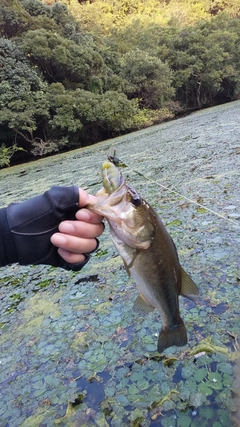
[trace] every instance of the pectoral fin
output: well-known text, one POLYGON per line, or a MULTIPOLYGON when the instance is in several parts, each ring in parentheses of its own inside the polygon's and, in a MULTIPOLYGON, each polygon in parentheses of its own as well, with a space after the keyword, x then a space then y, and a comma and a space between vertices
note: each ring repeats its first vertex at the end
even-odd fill
POLYGON ((123 260, 124 266, 127 273, 130 278, 131 276, 130 271, 128 266, 124 259, 123 260))
POLYGON ((134 253, 133 257, 129 263, 128 265, 124 259, 123 260, 124 265, 129 277, 131 276, 130 272, 130 268, 133 267, 134 262, 136 258, 139 253, 139 249, 136 249, 135 253, 134 253))
POLYGON ((186 273, 184 269, 181 266, 181 275, 182 279, 181 284, 181 290, 180 294, 185 297, 191 300, 196 303, 198 303, 200 299, 199 295, 199 291, 197 286, 193 281, 190 276, 186 273))
POLYGON ((140 314, 147 314, 155 310, 155 307, 154 307, 147 302, 145 298, 144 298, 142 294, 139 294, 139 295, 136 300, 134 304, 133 309, 140 314))

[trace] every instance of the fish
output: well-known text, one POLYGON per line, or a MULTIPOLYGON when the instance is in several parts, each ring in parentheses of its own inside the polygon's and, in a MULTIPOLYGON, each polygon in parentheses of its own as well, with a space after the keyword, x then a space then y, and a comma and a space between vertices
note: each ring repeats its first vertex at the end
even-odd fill
POLYGON ((96 194, 96 201, 87 206, 91 210, 105 217, 109 225, 110 235, 117 250, 122 259, 128 275, 133 278, 139 291, 138 296, 133 307, 136 312, 145 315, 156 309, 160 313, 162 325, 159 334, 157 348, 159 353, 172 346, 183 346, 187 344, 187 331, 179 311, 179 294, 198 303, 199 293, 198 287, 181 266, 176 247, 170 235, 156 211, 147 203, 133 187, 127 183, 119 169, 109 160, 102 163, 102 177, 103 187, 96 194))

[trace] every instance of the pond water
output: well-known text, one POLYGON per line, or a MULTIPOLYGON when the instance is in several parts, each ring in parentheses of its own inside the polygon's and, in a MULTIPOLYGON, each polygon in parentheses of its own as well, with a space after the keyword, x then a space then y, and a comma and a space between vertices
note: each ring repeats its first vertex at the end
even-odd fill
POLYGON ((100 167, 107 153, 112 154, 114 149, 126 166, 123 170, 124 176, 157 211, 174 239, 182 265, 200 287, 201 303, 196 305, 180 296, 180 310, 188 331, 188 345, 181 348, 173 347, 160 354, 155 351, 161 322, 158 312, 141 317, 132 310, 137 294, 134 282, 128 277, 114 248, 107 229, 101 238, 99 250, 93 254, 89 263, 79 273, 43 266, 24 266, 14 265, 0 269, 0 427, 107 426, 214 427, 228 427, 236 425, 240 374, 238 363, 240 299, 239 285, 240 281, 240 193, 239 186, 240 164, 240 100, 232 103, 201 111, 180 119, 100 143, 90 147, 0 171, 1 206, 39 194, 53 185, 78 185, 94 194, 101 186, 100 167))

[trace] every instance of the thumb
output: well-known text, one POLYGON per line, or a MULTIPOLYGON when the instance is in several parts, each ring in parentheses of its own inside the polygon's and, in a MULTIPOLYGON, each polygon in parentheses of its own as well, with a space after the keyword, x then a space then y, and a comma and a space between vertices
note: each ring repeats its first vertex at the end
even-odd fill
POLYGON ((79 207, 81 208, 87 205, 87 204, 94 203, 96 201, 96 197, 90 194, 89 194, 84 190, 80 188, 79 189, 79 207))

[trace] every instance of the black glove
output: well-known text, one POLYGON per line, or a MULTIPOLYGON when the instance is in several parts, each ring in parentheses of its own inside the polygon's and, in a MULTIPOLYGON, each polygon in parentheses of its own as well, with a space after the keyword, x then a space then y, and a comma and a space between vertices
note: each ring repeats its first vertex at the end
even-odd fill
POLYGON ((0 211, 0 261, 1 265, 17 262, 23 265, 30 264, 47 264, 69 270, 79 271, 89 259, 89 255, 85 255, 86 259, 82 263, 74 264, 69 264, 58 254, 57 249, 51 242, 50 238, 54 233, 58 231, 58 226, 60 222, 67 219, 71 220, 75 219, 75 214, 79 209, 78 205, 79 199, 79 190, 77 186, 65 187, 58 187, 56 186, 47 191, 42 195, 34 197, 21 203, 15 204, 10 204, 7 208, 0 211))

